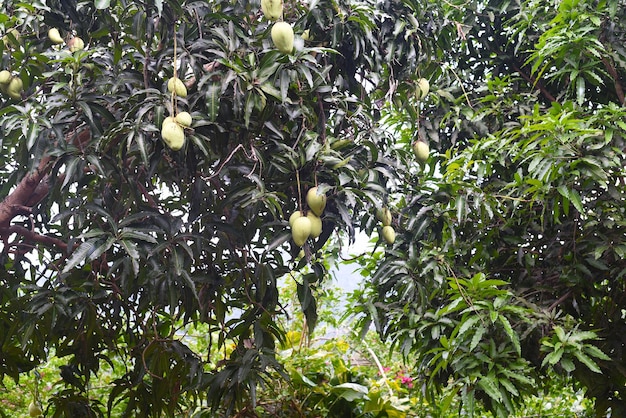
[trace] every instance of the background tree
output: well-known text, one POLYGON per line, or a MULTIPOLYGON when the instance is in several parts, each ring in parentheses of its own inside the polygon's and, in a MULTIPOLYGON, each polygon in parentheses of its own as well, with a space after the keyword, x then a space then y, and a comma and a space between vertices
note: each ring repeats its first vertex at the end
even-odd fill
POLYGON ((437 150, 421 171, 410 171, 405 181, 394 190, 395 220, 401 233, 374 273, 370 287, 363 292, 357 314, 367 324, 373 322, 381 334, 417 363, 432 395, 443 386, 455 388, 471 413, 476 398, 484 401, 499 416, 509 416, 523 396, 539 388, 549 369, 572 376, 596 399, 597 413, 624 414, 624 361, 623 352, 624 296, 623 227, 625 115, 623 85, 626 74, 624 42, 624 2, 615 1, 565 1, 551 2, 472 2, 462 5, 403 2, 407 14, 414 10, 446 17, 457 26, 457 36, 437 37, 440 48, 430 53, 421 69, 439 90, 416 108, 420 118, 390 108, 389 122, 408 143, 416 131, 437 150))

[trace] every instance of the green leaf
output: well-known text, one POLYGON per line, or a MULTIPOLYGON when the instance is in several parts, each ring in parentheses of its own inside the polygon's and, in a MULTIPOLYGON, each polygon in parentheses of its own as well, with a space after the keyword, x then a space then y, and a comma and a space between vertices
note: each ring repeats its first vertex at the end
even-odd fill
POLYGON ((92 252, 96 249, 97 242, 99 241, 99 238, 92 238, 87 241, 83 243, 73 251, 64 268, 62 273, 66 273, 87 259, 92 252))
POLYGON ((119 239, 123 240, 128 239, 143 241, 156 244, 158 242, 156 238, 152 235, 150 233, 126 227, 125 227, 120 230, 119 235, 119 239))
POLYGON ((288 230, 283 232, 278 234, 277 233, 273 240, 269 243, 268 244, 266 251, 270 252, 274 250, 279 247, 286 242, 291 238, 291 234, 288 230))
POLYGON ((542 363, 542 367, 546 365, 546 364, 553 365, 557 364, 561 359, 564 353, 564 351, 563 347, 560 347, 549 353, 544 359, 542 363))
POLYGON ((570 191, 569 189, 569 199, 579 213, 584 213, 584 211, 581 198, 579 194, 575 189, 571 189, 570 191))
POLYGON ((611 358, 597 347, 589 344, 585 344, 584 349, 585 353, 598 359, 607 361, 611 361, 611 358))
POLYGON ((331 391, 335 392, 339 392, 338 396, 347 400, 347 401, 352 402, 358 399, 366 399, 369 391, 369 387, 354 383, 344 383, 331 387, 331 391))
POLYGON ((140 256, 135 243, 126 239, 121 239, 120 242, 128 255, 132 258, 137 260, 140 256))
POLYGON ((504 315, 500 315, 498 318, 504 329, 506 334, 514 345, 516 352, 521 357, 521 347, 519 339, 517 334, 514 330, 511 324, 508 319, 504 315))
POLYGON ((295 373, 298 379, 308 386, 312 388, 316 387, 318 385, 310 379, 299 371, 295 371, 295 373))
POLYGON ((500 392, 499 387, 498 381, 496 377, 492 375, 483 376, 478 380, 478 385, 491 399, 498 403, 502 401, 502 396, 500 392))
POLYGON ((481 318, 479 315, 469 316, 459 324, 458 329, 458 333, 457 337, 461 337, 467 331, 475 326, 475 324, 481 320, 481 318))
POLYGON ((482 339, 482 338, 487 330, 486 327, 485 327, 481 324, 477 329, 474 334, 471 341, 470 345, 469 350, 472 351, 478 346, 482 339))
POLYGON ((95 7, 100 10, 106 9, 110 7, 110 0, 95 0, 95 7))
POLYGON ((511 381, 506 378, 500 377, 498 381, 500 385, 504 387, 509 393, 516 397, 518 397, 520 394, 516 387, 515 386, 511 381))
POLYGON ((306 279, 304 279, 302 284, 298 283, 297 286, 297 293, 301 306, 303 312, 306 320, 309 331, 309 334, 313 332, 317 323, 318 316, 317 311, 317 305, 314 297, 311 291, 310 285, 306 279))
POLYGON ((207 109, 207 114, 211 122, 216 121, 219 113, 220 102, 221 96, 221 84, 217 83, 213 83, 209 85, 206 91, 205 98, 205 102, 207 109))
POLYGON ((571 359, 567 358, 562 358, 560 362, 560 364, 566 372, 570 373, 575 370, 575 365, 571 359))
POLYGON ((88 260, 91 261, 95 260, 101 256, 104 253, 109 250, 116 241, 116 237, 109 237, 105 242, 100 245, 90 254, 89 255, 88 260))
POLYGON ((599 374, 602 374, 602 372, 598 365, 589 357, 585 354, 579 351, 573 351, 573 355, 582 363, 587 366, 588 369, 592 371, 599 374))
POLYGON ((583 105, 585 98, 585 90, 586 88, 585 83, 585 79, 582 77, 577 77, 576 80, 576 95, 578 104, 581 106, 583 105))

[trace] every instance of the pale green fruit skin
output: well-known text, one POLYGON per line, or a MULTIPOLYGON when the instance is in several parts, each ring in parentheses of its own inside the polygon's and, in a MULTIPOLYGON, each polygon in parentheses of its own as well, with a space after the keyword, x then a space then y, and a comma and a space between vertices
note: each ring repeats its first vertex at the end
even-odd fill
POLYGON ((429 154, 429 145, 422 141, 416 141, 413 145, 413 151, 417 159, 422 163, 426 162, 428 160, 429 154))
POLYGON ((37 417, 41 416, 43 412, 39 406, 34 402, 31 402, 28 408, 30 418, 31 417, 37 417))
POLYGON ((7 70, 4 70, 0 71, 0 84, 8 84, 11 80, 12 76, 10 72, 7 70))
POLYGON ((276 22, 272 27, 271 32, 271 36, 272 40, 276 47, 279 51, 285 54, 289 54, 292 52, 294 44, 294 33, 293 29, 289 23, 285 22, 276 22))
POLYGON ((169 79, 167 84, 167 88, 170 93, 174 93, 178 96, 182 98, 186 98, 187 96, 187 91, 186 87, 182 81, 177 77, 173 77, 169 79))
POLYGON ((176 116, 175 118, 176 122, 183 126, 184 127, 190 127, 192 124, 192 116, 187 112, 179 112, 176 116))
POLYGON ((321 216, 325 208, 326 204, 327 198, 325 194, 317 194, 318 188, 314 187, 309 189, 306 196, 306 200, 309 207, 312 212, 317 216, 321 216))
POLYGON ((63 44, 64 42, 63 38, 62 38, 58 29, 56 28, 50 28, 48 31, 48 37, 52 43, 57 44, 63 44))
POLYGON ((294 220, 292 228, 291 227, 292 238, 295 244, 300 247, 304 244, 309 237, 311 233, 311 221, 306 216, 302 216, 294 220))
POLYGON ((295 211, 289 218, 289 223, 290 227, 293 227, 293 224, 295 220, 306 215, 301 211, 295 211))
POLYGON ((392 215, 389 209, 385 207, 377 210, 376 217, 382 222, 383 226, 387 226, 391 225, 392 219, 392 215))
POLYGON ((312 38, 310 34, 310 30, 308 29, 302 33, 301 38, 305 41, 310 41, 312 38))
POLYGON ((415 94, 417 99, 420 100, 424 98, 429 92, 430 87, 429 82, 428 80, 424 78, 420 78, 418 81, 417 86, 418 87, 415 94))
POLYGON ((390 226, 385 226, 382 228, 381 235, 382 237, 387 244, 392 244, 395 242, 395 238, 396 236, 394 228, 390 226))
POLYGON ((68 43, 68 45, 70 52, 74 52, 79 51, 84 49, 84 41, 79 37, 73 37, 68 43))
POLYGON ((310 211, 307 215, 307 217, 311 223, 311 228, 310 237, 315 239, 319 237, 322 231, 322 221, 320 217, 311 212, 310 211))
POLYGON ((182 127, 176 122, 172 116, 165 118, 162 125, 161 134, 163 140, 169 148, 174 151, 178 151, 184 146, 185 140, 184 131, 182 127))
POLYGON ((15 40, 19 42, 20 36, 20 34, 18 30, 14 28, 12 28, 12 29, 8 31, 6 35, 4 36, 2 40, 5 45, 11 42, 9 37, 8 34, 11 33, 15 39, 15 40))
POLYGON ((7 87, 7 92, 10 97, 14 99, 21 99, 21 94, 23 90, 23 83, 20 77, 15 77, 13 78, 12 78, 7 87))
POLYGON ((282 18, 283 12, 283 4, 282 0, 261 0, 261 8, 264 15, 267 19, 274 21, 278 20, 282 18))

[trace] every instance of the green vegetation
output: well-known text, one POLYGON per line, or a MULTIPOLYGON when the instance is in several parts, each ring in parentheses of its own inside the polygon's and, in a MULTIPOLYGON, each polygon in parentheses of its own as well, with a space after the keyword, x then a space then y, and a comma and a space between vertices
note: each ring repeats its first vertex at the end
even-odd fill
MULTIPOLYGON (((451 418, 464 414, 459 397, 453 390, 444 390, 432 404, 424 398, 417 371, 406 364, 398 354, 382 344, 374 332, 368 332, 364 339, 350 330, 349 321, 340 322, 332 313, 345 309, 345 301, 341 301, 342 290, 328 285, 317 294, 319 314, 330 319, 320 321, 316 335, 308 336, 302 332, 303 316, 299 311, 295 282, 290 280, 281 287, 281 301, 289 312, 286 339, 277 354, 288 377, 277 375, 258 389, 256 405, 248 404, 242 407, 238 416, 276 417, 402 417, 409 416, 451 418)), ((50 361, 22 378, 18 384, 5 377, 6 391, 0 398, 5 416, 28 417, 28 405, 32 399, 39 399, 45 406, 52 395, 63 387, 59 369, 65 362, 53 356, 50 361)), ((542 416, 547 417, 593 417, 593 403, 585 399, 581 390, 574 391, 570 381, 559 376, 551 376, 547 391, 539 396, 526 397, 516 417, 542 416)), ((113 360, 114 369, 103 370, 87 392, 93 404, 107 405, 108 387, 125 367, 117 358, 113 360)), ((206 351, 206 330, 195 329, 181 338, 195 351, 206 351)), ((200 417, 213 415, 203 400, 188 400, 181 416, 200 417)), ((123 403, 113 409, 111 416, 121 416, 125 408, 123 403)), ((475 416, 488 417, 492 415, 478 407, 475 416)), ((236 346, 231 340, 231 349, 236 346)))
POLYGON ((359 416, 456 415, 507 417, 522 414, 561 413, 626 416, 626 362, 623 351, 626 322, 626 170, 626 5, 624 0, 385 0, 244 1, 240 0, 37 0, 0 2, 0 378, 8 390, 0 411, 10 417, 40 399, 46 417, 270 416, 276 414, 359 416), (364 278, 344 314, 330 303, 339 297, 329 284, 348 244, 369 239, 374 247, 345 261, 364 278), (323 340, 324 327, 350 327, 342 339, 323 340), (362 367, 352 360, 356 354, 369 363, 362 367))

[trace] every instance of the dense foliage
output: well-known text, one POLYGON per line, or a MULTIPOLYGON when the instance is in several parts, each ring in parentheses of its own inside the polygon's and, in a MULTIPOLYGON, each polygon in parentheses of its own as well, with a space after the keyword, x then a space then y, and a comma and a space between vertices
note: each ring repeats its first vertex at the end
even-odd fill
MULTIPOLYGON (((428 401, 423 397, 420 382, 411 366, 404 364, 399 353, 389 352, 372 330, 363 338, 345 322, 338 323, 337 313, 347 303, 341 296, 343 291, 329 283, 315 293, 320 318, 314 336, 307 336, 294 281, 286 280, 279 284, 280 301, 290 316, 281 323, 288 331, 285 340, 277 349, 277 356, 289 377, 289 381, 277 376, 257 388, 257 405, 248 404, 237 411, 236 417, 255 416, 261 418, 327 417, 331 416, 371 418, 396 417, 422 417, 453 418, 466 413, 458 410, 460 401, 454 389, 444 390, 434 402, 428 401)), ((4 391, 0 396, 0 404, 9 417, 24 418, 29 417, 28 406, 35 396, 45 404, 50 396, 64 384, 58 377, 58 369, 64 360, 51 355, 47 362, 21 377, 17 384, 7 375, 4 380, 4 391)), ((534 396, 527 396, 514 417, 544 416, 589 418, 593 416, 592 402, 584 398, 582 390, 573 390, 570 380, 554 374, 547 387, 534 396)), ((104 367, 88 391, 92 402, 106 404, 110 385, 124 369, 121 359, 113 357, 113 367, 104 367)), ((201 399, 180 404, 181 410, 177 415, 196 418, 216 416, 201 399)), ((207 339, 206 329, 198 327, 185 335, 181 340, 193 350, 204 350, 207 339)), ((119 405, 110 412, 113 417, 123 415, 123 405, 119 405)), ((477 416, 491 416, 478 404, 475 412, 477 416)), ((337 277, 345 276, 341 270, 337 277)))
POLYGON ((406 181, 394 189, 396 221, 401 234, 382 262, 374 265, 363 260, 374 281, 362 296, 361 319, 374 322, 378 330, 408 356, 413 353, 431 394, 447 385, 456 388, 469 405, 479 398, 501 417, 511 414, 520 398, 540 386, 550 368, 575 377, 596 400, 597 412, 624 415, 624 341, 625 286, 624 241, 624 141, 626 130, 623 83, 626 73, 624 2, 614 1, 565 1, 553 2, 473 2, 459 24, 455 47, 444 47, 436 65, 429 66, 441 92, 420 106, 420 121, 392 112, 390 123, 405 123, 399 134, 409 139, 416 128, 438 152, 421 171, 412 171, 406 181))
POLYGON ((310 333, 318 320, 314 290, 328 275, 327 257, 358 233, 373 234, 380 225, 373 212, 384 205, 391 208, 398 237, 382 257, 361 257, 373 280, 354 312, 415 362, 430 394, 450 384, 469 412, 476 398, 499 415, 506 415, 525 394, 533 392, 549 369, 574 375, 596 399, 597 409, 622 414, 624 379, 622 353, 623 301, 623 137, 626 130, 622 82, 626 69, 623 1, 568 0, 551 2, 332 1, 285 2, 283 19, 293 25, 297 40, 291 55, 277 51, 271 39, 271 23, 260 10, 260 2, 230 1, 35 0, 0 4, 1 64, 24 89, 3 85, 1 101, 0 278, 0 375, 15 378, 39 365, 52 352, 64 360, 60 374, 65 386, 50 399, 50 416, 98 416, 116 407, 125 417, 170 415, 199 397, 227 415, 255 402, 257 385, 284 372, 274 353, 285 340, 276 280, 295 271, 298 298, 310 333), (313 185, 328 196, 321 235, 299 248, 290 239, 288 215, 306 207, 304 196, 313 185), (160 139, 163 119, 185 111, 194 117, 181 150, 172 150, 160 139), (106 405, 90 399, 89 389, 102 370, 119 364, 125 367, 112 383, 106 405), (208 343, 193 351, 181 337, 192 328, 206 330, 208 343), (434 153, 420 166, 409 150, 416 139, 427 141, 434 153), (184 81, 189 94, 170 94, 166 84, 174 76, 184 81), (424 98, 415 94, 420 77, 430 80, 432 92, 424 98), (46 34, 56 26, 64 44, 46 34))
POLYGON ((122 402, 127 416, 173 414, 186 397, 208 397, 212 406, 233 409, 254 400, 256 384, 274 368, 281 370, 274 356, 274 344, 284 338, 275 318, 280 312, 276 279, 309 264, 312 272, 301 280, 299 294, 311 330, 317 317, 310 287, 327 276, 320 249, 340 231, 354 237, 354 219, 383 197, 378 175, 392 175, 379 151, 382 134, 372 117, 375 96, 366 95, 365 81, 383 69, 382 58, 374 53, 380 49, 372 32, 377 26, 372 5, 322 2, 311 5, 285 3, 284 17, 300 35, 308 27, 314 40, 306 45, 300 38, 292 55, 278 52, 270 39, 271 23, 262 15, 259 2, 34 1, 2 4, 2 66, 23 82, 24 90, 2 98, 2 197, 0 226, 3 239, 0 374, 16 378, 45 359, 50 349, 67 361, 60 374, 68 386, 51 400, 56 416, 85 416, 102 413, 122 402), (329 195, 322 235, 304 246, 304 255, 290 243, 286 217, 303 205, 303 195, 314 185, 329 195), (126 371, 112 384, 108 406, 90 402, 88 391, 92 381, 115 355, 125 360, 126 371), (162 121, 185 110, 192 114, 192 127, 185 131, 187 143, 179 152, 168 149, 160 137, 162 121), (211 340, 205 352, 195 352, 180 341, 180 334, 194 324, 207 324, 211 340), (171 95, 166 84, 174 75, 185 81, 188 94, 171 95), (58 28, 65 44, 53 44, 46 34, 51 27, 58 28), (75 48, 74 35, 84 40, 85 49, 75 48), (236 350, 224 350, 235 339, 236 350))

